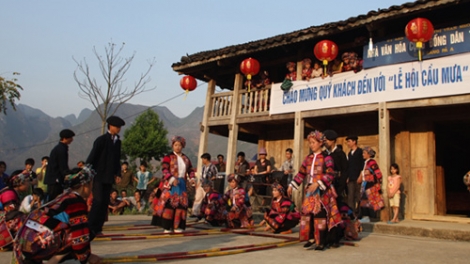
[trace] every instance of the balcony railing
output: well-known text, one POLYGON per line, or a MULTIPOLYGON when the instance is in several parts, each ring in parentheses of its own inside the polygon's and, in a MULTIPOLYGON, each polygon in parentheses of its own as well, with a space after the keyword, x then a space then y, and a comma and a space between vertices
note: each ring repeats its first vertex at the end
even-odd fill
MULTIPOLYGON (((238 107, 238 111, 237 116, 243 116, 255 114, 267 114, 269 111, 269 105, 271 86, 261 89, 252 89, 249 93, 247 90, 243 90, 238 93, 240 107, 238 107)), ((232 113, 233 109, 233 92, 222 92, 213 94, 211 98, 212 107, 212 111, 210 114, 210 118, 221 119, 230 117, 232 113)))

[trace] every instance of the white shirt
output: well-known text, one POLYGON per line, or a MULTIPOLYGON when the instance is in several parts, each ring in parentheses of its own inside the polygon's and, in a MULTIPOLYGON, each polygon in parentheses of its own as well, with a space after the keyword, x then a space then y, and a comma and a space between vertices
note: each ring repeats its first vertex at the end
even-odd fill
POLYGON ((177 156, 178 168, 178 177, 180 178, 184 178, 186 173, 186 165, 182 157, 179 155, 175 153, 173 153, 177 156))

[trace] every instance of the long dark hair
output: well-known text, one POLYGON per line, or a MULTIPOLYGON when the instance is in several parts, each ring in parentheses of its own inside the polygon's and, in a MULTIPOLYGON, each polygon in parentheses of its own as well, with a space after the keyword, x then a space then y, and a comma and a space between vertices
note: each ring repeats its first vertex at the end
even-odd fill
POLYGON ((397 174, 400 174, 400 170, 398 164, 394 163, 392 165, 391 163, 390 170, 392 167, 395 168, 397 170, 397 174))

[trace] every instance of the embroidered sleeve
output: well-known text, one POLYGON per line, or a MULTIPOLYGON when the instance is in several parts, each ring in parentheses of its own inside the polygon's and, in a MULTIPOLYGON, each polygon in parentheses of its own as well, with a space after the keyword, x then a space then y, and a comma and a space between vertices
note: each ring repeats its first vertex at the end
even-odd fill
POLYGON ((85 263, 88 259, 91 253, 88 223, 87 212, 87 206, 85 202, 80 199, 77 197, 71 200, 65 210, 69 217, 70 233, 70 237, 72 245, 72 249, 76 257, 80 262, 85 263))
POLYGON ((163 178, 164 180, 168 180, 171 177, 170 168, 171 159, 169 155, 168 155, 164 157, 161 164, 162 168, 163 178))
POLYGON ((293 188, 298 189, 299 187, 302 183, 305 178, 308 174, 308 167, 312 166, 311 165, 311 163, 312 155, 308 155, 304 160, 302 163, 301 168, 300 166, 299 171, 290 184, 293 188))

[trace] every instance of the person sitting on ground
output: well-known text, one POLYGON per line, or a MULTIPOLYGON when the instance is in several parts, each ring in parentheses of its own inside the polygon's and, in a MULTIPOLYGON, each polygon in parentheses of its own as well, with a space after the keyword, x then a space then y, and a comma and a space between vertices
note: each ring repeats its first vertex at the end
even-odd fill
POLYGON ((118 214, 123 214, 123 210, 126 205, 127 205, 126 202, 125 202, 118 198, 118 191, 114 189, 111 191, 110 198, 110 202, 108 208, 109 209, 109 213, 111 213, 115 215, 118 214))
POLYGON ((91 253, 87 213, 87 206, 85 200, 91 192, 91 182, 95 173, 86 166, 81 170, 76 170, 71 174, 65 176, 64 183, 68 188, 64 192, 51 202, 36 210, 31 213, 24 222, 17 235, 14 247, 14 254, 17 260, 20 264, 27 263, 42 263, 43 260, 48 260, 47 264, 54 264, 67 259, 73 258, 83 263, 97 264, 101 263, 101 258, 96 255, 91 253))
POLYGON ((18 230, 18 226, 14 224, 15 219, 22 217, 22 213, 19 213, 20 203, 19 192, 24 192, 30 189, 30 176, 28 171, 24 170, 18 170, 13 172, 11 176, 7 182, 7 187, 3 188, 0 192, 0 229, 2 230, 2 234, 0 237, 0 248, 8 250, 11 249, 11 244, 12 246, 14 236, 18 230))
POLYGON ((141 198, 141 195, 139 191, 137 189, 134 193, 134 196, 130 197, 127 197, 123 198, 123 200, 131 211, 135 209, 137 212, 142 213, 144 212, 144 209, 146 205, 145 201, 141 198))
POLYGON ((225 204, 221 194, 217 192, 217 191, 213 189, 213 182, 207 179, 202 182, 202 188, 204 189, 205 195, 202 201, 201 206, 200 215, 199 213, 198 219, 204 218, 206 222, 213 226, 220 226, 224 224, 226 220, 224 213, 225 209, 225 204))
POLYGON ((27 195, 23 200, 22 202, 19 210, 23 212, 24 213, 28 213, 38 208, 42 205, 44 197, 44 191, 40 188, 34 188, 31 195, 27 195))
POLYGON ((246 194, 244 189, 240 185, 240 180, 239 175, 231 174, 228 176, 228 180, 230 188, 225 194, 223 198, 226 205, 227 217, 227 226, 230 228, 249 228, 253 226, 254 222, 252 216, 252 210, 250 202, 246 194))
POLYGON ((265 232, 270 230, 275 233, 288 234, 292 233, 291 229, 299 223, 300 219, 300 213, 295 210, 295 205, 286 195, 284 187, 278 183, 274 183, 272 186, 272 193, 273 197, 271 207, 270 209, 267 209, 264 215, 264 220, 260 224, 261 226, 266 223, 266 227, 265 232))

